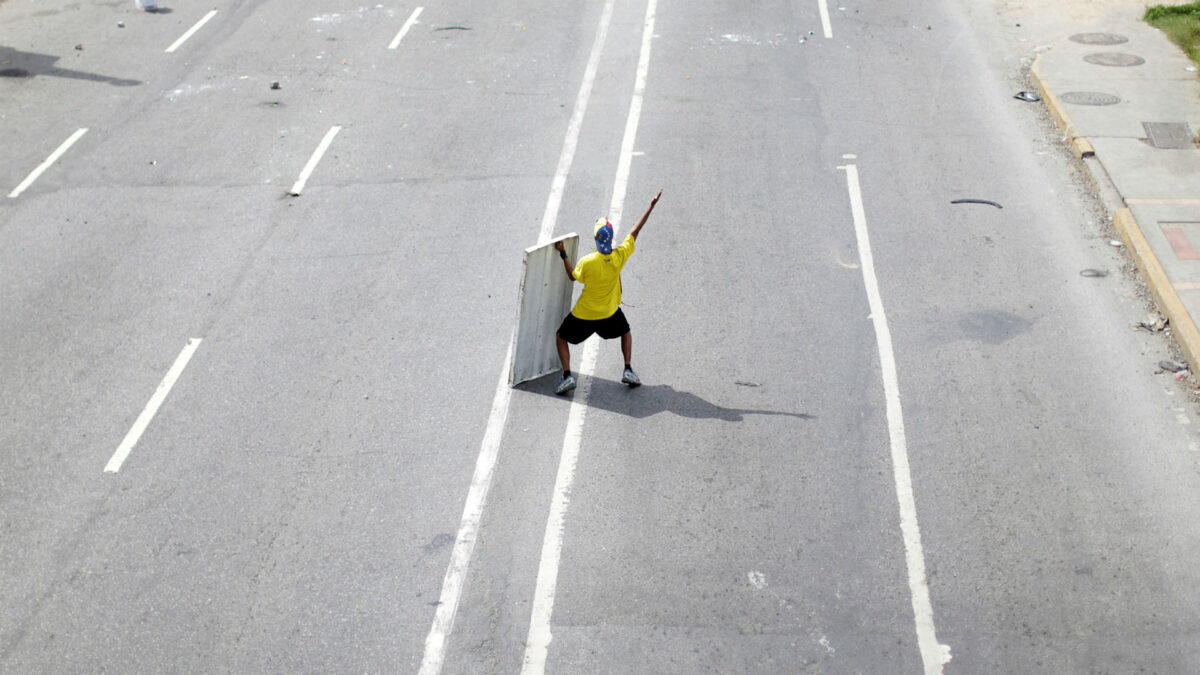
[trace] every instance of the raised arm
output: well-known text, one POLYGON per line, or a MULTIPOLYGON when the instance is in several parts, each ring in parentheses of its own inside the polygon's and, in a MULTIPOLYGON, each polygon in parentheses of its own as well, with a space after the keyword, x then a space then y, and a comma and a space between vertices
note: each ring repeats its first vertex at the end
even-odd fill
POLYGON ((641 230, 655 206, 662 193, 661 188, 651 201, 648 207, 639 219, 630 232, 630 235, 636 240, 641 230))

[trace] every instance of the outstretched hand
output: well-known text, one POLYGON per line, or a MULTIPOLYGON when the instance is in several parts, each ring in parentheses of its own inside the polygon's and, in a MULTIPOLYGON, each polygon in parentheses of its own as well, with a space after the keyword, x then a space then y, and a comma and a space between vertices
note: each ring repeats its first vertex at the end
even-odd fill
POLYGON ((650 214, 653 210, 662 193, 662 189, 660 188, 645 211, 631 230, 630 235, 636 240, 642 228, 645 224, 650 214))
POLYGON ((564 245, 562 241, 558 241, 554 243, 554 248, 559 251, 565 251, 565 249, 564 245))

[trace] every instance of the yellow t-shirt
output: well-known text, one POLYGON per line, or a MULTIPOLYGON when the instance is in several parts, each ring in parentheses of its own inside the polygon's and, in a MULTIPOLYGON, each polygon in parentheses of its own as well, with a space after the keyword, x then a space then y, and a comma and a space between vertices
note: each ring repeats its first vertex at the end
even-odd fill
POLYGON ((620 271, 633 252, 635 241, 631 235, 626 235, 623 243, 606 256, 596 251, 580 259, 573 271, 576 281, 583 283, 584 287, 572 311, 577 318, 587 320, 597 320, 611 317, 619 308, 621 297, 620 271))

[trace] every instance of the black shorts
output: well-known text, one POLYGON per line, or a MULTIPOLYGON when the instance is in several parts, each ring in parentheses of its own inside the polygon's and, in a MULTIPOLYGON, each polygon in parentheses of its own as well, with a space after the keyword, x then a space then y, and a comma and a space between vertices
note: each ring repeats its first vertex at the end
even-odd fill
POLYGON ((586 320, 575 317, 571 312, 563 320, 558 330, 558 335, 571 344, 580 344, 594 333, 605 339, 611 339, 620 337, 631 330, 621 309, 619 308, 614 314, 604 319, 596 320, 586 320))

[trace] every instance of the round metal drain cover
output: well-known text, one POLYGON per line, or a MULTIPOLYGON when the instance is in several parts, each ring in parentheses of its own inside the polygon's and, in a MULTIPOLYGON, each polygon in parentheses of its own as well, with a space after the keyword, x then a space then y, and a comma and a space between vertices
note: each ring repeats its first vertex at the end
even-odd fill
POLYGON ((1095 65, 1121 67, 1139 66, 1145 63, 1144 59, 1138 56, 1125 53, 1107 52, 1086 55, 1083 59, 1087 62, 1095 65))
POLYGON ((1072 35, 1069 39, 1074 42, 1082 44, 1093 45, 1113 46, 1126 43, 1129 40, 1125 36, 1108 33, 1079 33, 1081 34, 1072 35))
POLYGON ((1073 104, 1095 106, 1104 106, 1119 104, 1122 100, 1117 96, 1105 93, 1084 91, 1073 91, 1063 93, 1059 97, 1063 102, 1073 104))

